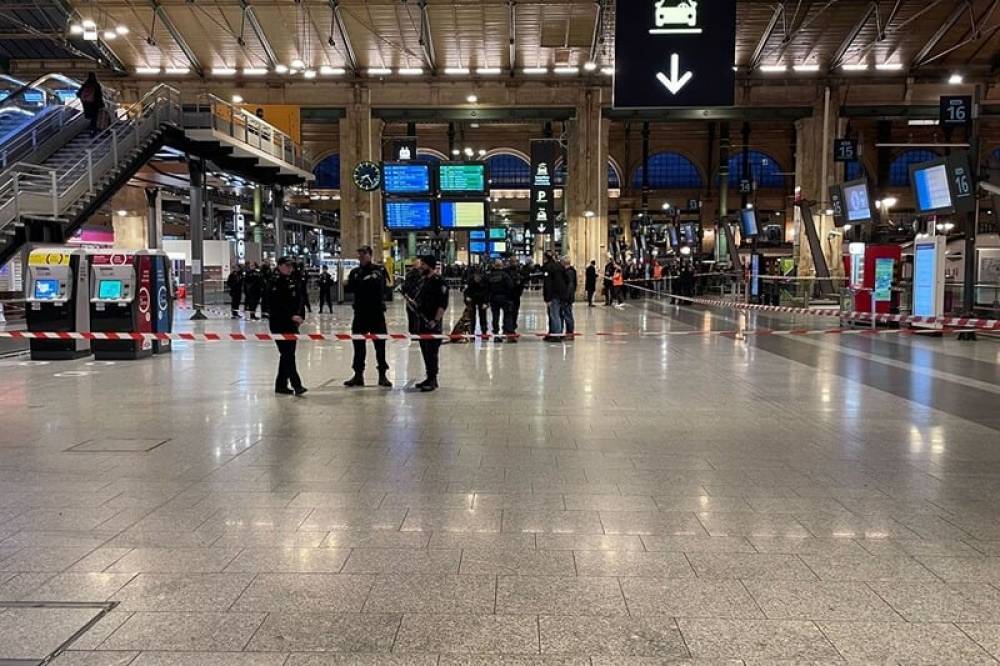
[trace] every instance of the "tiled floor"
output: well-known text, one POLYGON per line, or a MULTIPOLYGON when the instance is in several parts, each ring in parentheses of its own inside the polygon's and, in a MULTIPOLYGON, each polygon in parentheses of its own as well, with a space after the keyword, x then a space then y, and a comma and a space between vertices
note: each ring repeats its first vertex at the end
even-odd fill
MULTIPOLYGON (((394 391, 342 389, 351 362, 345 344, 303 345, 298 357, 311 393, 301 400, 271 394, 276 354, 269 344, 178 345, 173 355, 129 363, 0 361, 0 601, 116 601, 118 605, 54 664, 318 666, 337 664, 540 664, 781 663, 974 664, 1000 661, 1000 343, 893 337, 643 337, 636 335, 546 343, 449 345, 443 351, 443 390, 428 396, 406 388, 422 376, 416 347, 390 345, 394 391)), ((827 321, 757 316, 636 301, 623 312, 577 307, 581 330, 628 332, 831 324, 827 321)), ((0 637, 0 660, 17 656, 17 641, 36 646, 58 628, 21 626, 0 637)), ((542 319, 539 301, 526 303, 524 328, 534 331, 542 319)), ((216 319, 198 327, 214 330, 258 326, 216 319)), ((340 329, 348 313, 322 319, 322 330, 340 329)))

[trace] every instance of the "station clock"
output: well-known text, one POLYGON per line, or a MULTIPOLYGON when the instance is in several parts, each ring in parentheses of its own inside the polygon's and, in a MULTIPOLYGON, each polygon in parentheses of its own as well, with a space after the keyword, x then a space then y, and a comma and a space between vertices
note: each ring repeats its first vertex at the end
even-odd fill
POLYGON ((362 190, 368 192, 374 191, 380 187, 382 179, 382 173, 379 164, 369 161, 361 161, 355 168, 353 174, 354 183, 362 190))

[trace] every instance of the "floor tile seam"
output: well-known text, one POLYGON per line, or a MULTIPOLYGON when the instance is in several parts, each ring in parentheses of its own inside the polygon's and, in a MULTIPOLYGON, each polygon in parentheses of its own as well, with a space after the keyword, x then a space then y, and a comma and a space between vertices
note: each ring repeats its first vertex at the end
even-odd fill
POLYGON ((878 591, 872 584, 875 581, 862 581, 862 584, 885 604, 904 622, 908 624, 912 624, 911 620, 904 616, 902 612, 898 609, 887 599, 881 594, 878 591))
POLYGON ((405 617, 405 613, 400 613, 397 625, 394 632, 393 640, 388 650, 388 654, 396 654, 395 650, 396 644, 398 640, 405 617))
MULTIPOLYGON (((949 512, 949 514, 945 516, 939 516, 937 517, 953 527, 966 535, 966 536, 958 540, 964 542, 964 538, 972 539, 976 538, 966 529, 952 520, 957 515, 953 512, 949 512)), ((947 481, 942 481, 943 483, 947 483, 947 481)))
POLYGON ((837 654, 844 663, 848 661, 840 649, 824 630, 818 621, 810 621, 810 622, 824 638, 837 654))
MULTIPOLYGON (((241 591, 236 595, 231 603, 225 608, 224 612, 235 612, 234 608, 237 604, 258 579, 260 575, 256 573, 250 576, 249 580, 241 591)), ((221 575, 236 576, 241 576, 246 574, 223 574, 221 575)))
POLYGON ((798 553, 791 553, 792 557, 804 566, 814 577, 815 581, 824 582, 834 582, 832 581, 827 581, 814 570, 808 563, 802 555, 798 553))
POLYGON ((261 614, 262 616, 259 622, 251 634, 247 641, 243 643, 242 647, 238 652, 245 652, 257 634, 270 617, 270 611, 266 611, 261 614))
POLYGON ((761 618, 765 620, 769 620, 768 615, 757 598, 752 592, 744 579, 737 579, 737 581, 742 588, 753 602, 755 607, 758 609, 761 618))
POLYGON ((995 661, 1000 661, 1000 656, 994 654, 971 635, 963 629, 960 623, 956 622, 949 623, 976 645, 981 650, 995 661))

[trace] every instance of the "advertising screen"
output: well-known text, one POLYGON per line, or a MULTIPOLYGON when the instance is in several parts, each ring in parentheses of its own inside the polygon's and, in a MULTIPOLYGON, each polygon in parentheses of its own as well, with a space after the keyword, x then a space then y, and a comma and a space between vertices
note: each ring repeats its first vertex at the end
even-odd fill
POLYGON ((408 162, 398 163, 388 162, 384 164, 383 175, 384 189, 387 195, 410 195, 429 194, 431 190, 430 168, 428 164, 408 162))
POLYGON ((877 258, 875 262, 875 282, 874 295, 876 302, 886 302, 892 300, 892 281, 895 265, 895 260, 891 258, 877 258))
POLYGON ((480 229, 486 226, 486 202, 473 202, 441 201, 439 205, 440 225, 442 229, 480 229))
POLYGON ((926 167, 913 169, 912 174, 913 187, 916 199, 916 207, 919 213, 928 213, 952 209, 953 203, 949 183, 947 168, 945 164, 941 163, 926 167))
POLYGON ((846 218, 848 223, 858 223, 871 221, 872 217, 871 204, 869 196, 868 187, 866 182, 858 183, 845 183, 843 186, 843 192, 846 211, 846 218))
POLYGON ((743 236, 748 237, 758 236, 759 231, 757 220, 756 211, 752 209, 745 209, 741 211, 741 231, 743 236))
POLYGON ((439 186, 442 193, 449 194, 465 193, 469 194, 484 193, 486 189, 485 163, 440 163, 439 168, 439 186))
POLYGON ((493 228, 489 230, 489 236, 490 240, 506 240, 507 236, 507 232, 506 228, 493 228))
POLYGON ((388 201, 385 205, 385 227, 390 230, 426 230, 432 227, 431 201, 388 201))
POLYGON ((98 288, 98 298, 102 300, 119 300, 122 298, 123 286, 122 280, 100 280, 98 288))
POLYGON ((935 304, 935 295, 937 288, 937 278, 938 272, 936 264, 937 258, 935 245, 931 243, 916 243, 914 250, 913 302, 913 314, 917 316, 928 317, 937 315, 935 304))
POLYGON ((476 254, 482 254, 486 252, 486 241, 471 241, 469 247, 469 252, 476 254))
POLYGON ((59 283, 58 279, 40 279, 35 281, 34 298, 37 300, 50 300, 58 298, 59 294, 59 283))

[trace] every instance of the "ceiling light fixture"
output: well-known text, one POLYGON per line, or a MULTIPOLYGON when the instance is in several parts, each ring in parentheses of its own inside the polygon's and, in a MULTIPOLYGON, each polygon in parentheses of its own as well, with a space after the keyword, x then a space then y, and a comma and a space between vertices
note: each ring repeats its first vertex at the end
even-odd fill
POLYGON ((811 72, 819 72, 821 67, 817 64, 797 64, 793 66, 794 71, 802 73, 811 72))
POLYGON ((593 61, 587 61, 583 66, 584 70, 589 71, 587 72, 592 72, 598 69, 597 63, 593 61))
POLYGON ((474 104, 478 102, 478 98, 475 94, 471 94, 466 97, 466 101, 471 104, 474 104))
POLYGON ((289 70, 288 66, 283 64, 277 64, 275 67, 275 72, 279 74, 284 74, 288 72, 289 70))
POLYGON ((186 75, 190 73, 190 68, 186 67, 169 67, 165 69, 165 74, 178 76, 181 75, 186 75))
POLYGON ((243 68, 242 73, 245 76, 262 76, 268 74, 269 70, 266 68, 243 68))
POLYGON ((317 75, 317 71, 313 69, 308 69, 303 72, 304 79, 314 79, 317 75))
POLYGON ((554 68, 554 73, 562 75, 574 75, 579 73, 579 68, 572 66, 563 66, 554 68))
POLYGON ((601 68, 601 73, 607 76, 612 76, 615 72, 614 67, 609 66, 601 68))
POLYGON ((161 69, 157 67, 137 67, 135 71, 137 75, 150 75, 159 74, 161 71, 161 69))
POLYGON ((115 31, 118 35, 123 36, 129 34, 130 30, 127 26, 123 25, 119 25, 115 27, 115 31))
POLYGON ((297 58, 291 61, 291 67, 295 69, 305 69, 305 64, 303 60, 299 58, 297 58))
POLYGON ((502 72, 502 68, 496 67, 481 67, 476 70, 476 74, 484 76, 500 75, 502 72))
POLYGON ((103 33, 103 37, 105 41, 110 41, 116 39, 118 35, 115 31, 111 30, 105 30, 103 33))
POLYGON ((84 33, 84 29, 82 25, 75 23, 70 25, 69 30, 71 34, 76 35, 81 35, 84 33))
POLYGON ((844 64, 840 66, 840 69, 844 71, 854 72, 859 71, 867 71, 870 69, 870 65, 867 63, 854 63, 852 64, 844 64))
POLYGON ((393 71, 389 68, 380 67, 382 68, 368 68, 367 72, 369 76, 383 76, 390 75, 393 71))
POLYGON ((522 74, 528 75, 532 75, 547 74, 549 70, 545 67, 530 67, 522 69, 522 74))
POLYGON ((240 95, 239 94, 235 94, 232 96, 232 100, 233 104, 241 104, 244 102, 244 98, 240 95))
POLYGON ((327 66, 325 65, 320 67, 320 74, 326 76, 337 76, 346 74, 346 69, 337 67, 327 66))
POLYGON ((222 67, 216 67, 212 69, 212 75, 217 76, 231 76, 235 75, 238 71, 234 68, 222 67))
POLYGON ((901 71, 904 67, 902 63, 883 63, 875 65, 876 70, 881 71, 901 71))
POLYGON ((470 72, 469 68, 463 67, 448 67, 443 71, 447 75, 468 75, 470 72))
POLYGON ((425 71, 421 68, 413 67, 408 68, 402 68, 398 69, 398 74, 405 76, 421 76, 425 71))
POLYGON ((954 85, 959 85, 964 82, 964 78, 962 74, 958 73, 954 73, 949 76, 948 83, 954 85))
POLYGON ((759 68, 761 72, 768 73, 781 73, 787 71, 787 65, 761 65, 759 68))

